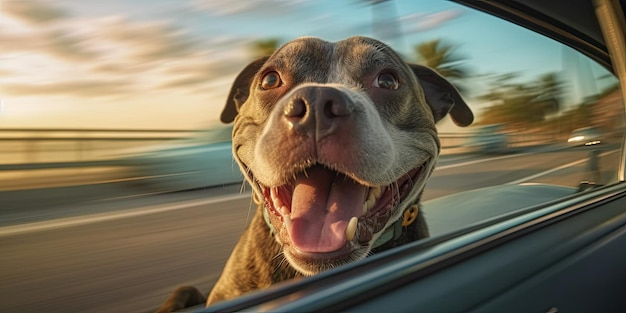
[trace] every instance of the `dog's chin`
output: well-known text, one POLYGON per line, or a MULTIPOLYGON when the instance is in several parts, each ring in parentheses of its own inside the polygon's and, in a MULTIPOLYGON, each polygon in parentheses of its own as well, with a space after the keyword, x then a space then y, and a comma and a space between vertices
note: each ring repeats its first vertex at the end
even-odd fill
POLYGON ((290 183, 276 187, 259 186, 263 195, 265 214, 274 229, 276 239, 282 246, 285 257, 295 269, 305 275, 313 275, 337 266, 365 258, 372 248, 374 241, 400 216, 402 211, 423 186, 425 166, 421 165, 411 170, 390 184, 383 186, 368 186, 360 184, 343 174, 319 165, 315 165, 299 173, 290 183))

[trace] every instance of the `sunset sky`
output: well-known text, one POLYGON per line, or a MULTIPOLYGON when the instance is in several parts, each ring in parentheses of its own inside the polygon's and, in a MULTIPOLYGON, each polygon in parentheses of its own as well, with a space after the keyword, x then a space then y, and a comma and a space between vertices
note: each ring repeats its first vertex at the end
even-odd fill
MULTIPOLYGON (((297 1, 275 0, 224 1, 212 0, 113 0, 99 1, 59 0, 3 0, 0 5, 0 128, 113 128, 188 129, 205 128, 217 121, 229 87, 234 77, 252 58, 250 41, 277 37, 282 43, 299 36, 315 36, 334 41, 353 35, 372 36, 372 9, 365 1, 349 0, 301 0, 297 1)), ((528 77, 560 69, 561 63, 558 44, 514 26, 446 1, 395 1, 395 20, 402 34, 402 38, 391 38, 387 41, 408 58, 416 58, 412 48, 420 42, 440 38, 456 45, 466 67, 478 75, 496 72, 518 72, 528 77), (528 58, 509 59, 506 50, 527 51, 528 58), (534 57, 537 51, 544 51, 541 58, 534 57)), ((476 82, 469 87, 480 88, 476 82)))

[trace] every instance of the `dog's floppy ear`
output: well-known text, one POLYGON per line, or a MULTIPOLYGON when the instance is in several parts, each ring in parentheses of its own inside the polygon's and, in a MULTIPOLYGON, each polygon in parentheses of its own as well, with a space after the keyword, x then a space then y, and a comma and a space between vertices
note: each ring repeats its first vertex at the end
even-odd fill
POLYGON ((416 64, 409 64, 410 68, 412 69, 424 91, 426 100, 432 111, 435 122, 441 120, 446 114, 450 113, 452 119, 456 125, 464 127, 470 125, 474 119, 473 114, 457 90, 453 85, 434 70, 428 67, 416 64))
POLYGON ((248 98, 251 84, 254 77, 269 57, 268 55, 257 59, 248 65, 239 73, 231 87, 225 106, 221 114, 220 118, 223 123, 228 123, 232 122, 238 113, 241 106, 248 98))

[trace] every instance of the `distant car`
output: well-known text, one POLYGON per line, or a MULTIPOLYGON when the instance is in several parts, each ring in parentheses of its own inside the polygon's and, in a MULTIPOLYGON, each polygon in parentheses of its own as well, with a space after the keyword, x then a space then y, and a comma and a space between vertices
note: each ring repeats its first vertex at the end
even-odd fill
POLYGON ((472 139, 470 139, 469 145, 472 150, 476 152, 488 154, 501 153, 505 153, 508 149, 508 139, 506 134, 504 133, 502 124, 495 124, 491 125, 488 125, 481 128, 472 139))
POLYGON ((161 191, 171 191, 186 190, 239 183, 243 181, 243 177, 232 155, 232 143, 231 139, 232 125, 206 130, 191 138, 177 140, 172 143, 137 149, 124 158, 124 163, 132 167, 131 175, 136 178, 142 178, 142 181, 161 191))
POLYGON ((567 143, 571 146, 588 146, 600 144, 602 141, 602 134, 600 130, 594 127, 583 127, 585 128, 580 128, 573 131, 570 136, 567 143))

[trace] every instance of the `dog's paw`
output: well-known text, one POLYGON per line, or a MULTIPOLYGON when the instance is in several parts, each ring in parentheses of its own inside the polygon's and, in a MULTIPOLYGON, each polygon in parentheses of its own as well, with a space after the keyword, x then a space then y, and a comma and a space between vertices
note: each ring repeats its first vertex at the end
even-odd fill
POLYGON ((155 313, 162 313, 175 312, 182 309, 187 308, 206 303, 206 298, 197 288, 189 286, 184 286, 176 289, 172 294, 166 301, 155 313))

